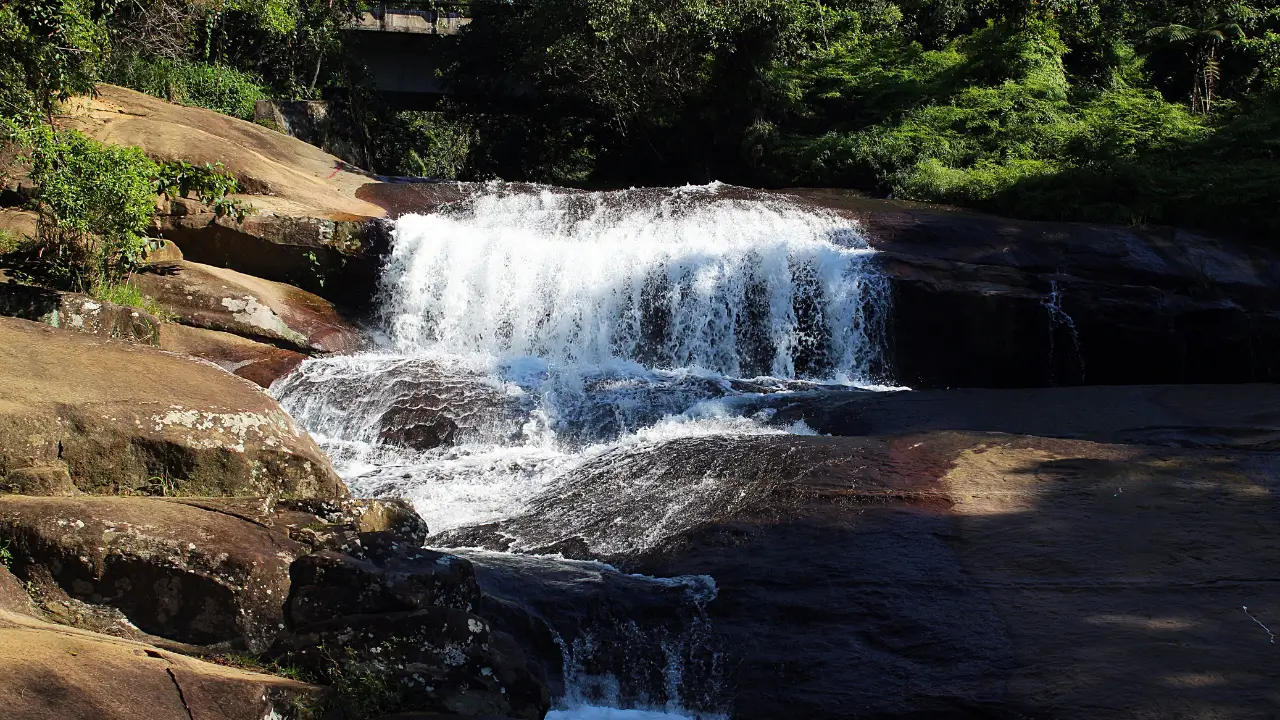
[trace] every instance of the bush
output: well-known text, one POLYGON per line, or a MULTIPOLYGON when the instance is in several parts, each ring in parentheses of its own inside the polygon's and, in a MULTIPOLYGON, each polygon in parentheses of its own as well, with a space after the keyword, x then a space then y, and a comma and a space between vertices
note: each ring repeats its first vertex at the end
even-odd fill
POLYGON ((75 131, 56 131, 43 124, 25 132, 23 139, 30 148, 31 178, 38 187, 39 216, 37 241, 43 258, 51 264, 51 278, 85 291, 104 283, 111 284, 143 260, 146 253, 154 244, 145 235, 153 219, 155 206, 154 180, 158 169, 139 148, 103 145, 75 131))
POLYGON ((207 109, 247 120, 253 120, 255 102, 268 96, 259 78, 227 66, 180 60, 129 56, 115 61, 105 77, 107 81, 134 89, 173 102, 207 109))

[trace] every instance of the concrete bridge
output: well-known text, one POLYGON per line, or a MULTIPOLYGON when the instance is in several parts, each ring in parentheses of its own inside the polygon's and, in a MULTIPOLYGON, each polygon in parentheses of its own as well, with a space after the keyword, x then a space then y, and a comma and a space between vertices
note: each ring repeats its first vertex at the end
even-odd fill
POLYGON ((466 3, 427 2, 422 9, 414 8, 413 0, 403 0, 395 3, 384 3, 350 22, 345 29, 354 54, 370 69, 375 85, 390 104, 401 109, 426 109, 435 105, 449 91, 437 75, 434 51, 443 39, 457 34, 471 22, 466 3))

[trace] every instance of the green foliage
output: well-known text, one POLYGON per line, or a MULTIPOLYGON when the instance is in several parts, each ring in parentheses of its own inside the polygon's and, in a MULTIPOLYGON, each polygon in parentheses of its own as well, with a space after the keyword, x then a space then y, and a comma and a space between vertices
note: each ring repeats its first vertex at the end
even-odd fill
MULTIPOLYGON (((576 185, 676 184, 717 179, 755 185, 840 185, 1033 217, 1190 223, 1255 231, 1276 227, 1270 211, 1280 199, 1272 146, 1280 79, 1280 7, 1246 0, 727 0, 472 0, 471 23, 458 38, 440 38, 424 64, 442 67, 442 80, 462 90, 434 112, 398 112, 385 105, 351 51, 341 27, 363 7, 354 0, 14 0, 0 6, 0 114, 25 127, 52 114, 58 98, 87 90, 95 75, 175 101, 250 119, 257 98, 328 98, 332 145, 375 172, 461 179, 507 178, 576 185)), ((191 167, 163 169, 159 189, 199 197, 223 214, 243 218, 220 181, 191 167)))
POLYGON ((239 223, 254 209, 239 200, 228 197, 239 191, 238 181, 220 164, 208 164, 196 165, 181 160, 163 162, 158 166, 154 182, 154 192, 172 198, 194 198, 212 209, 218 217, 231 217, 239 223))
POLYGON ((8 0, 0 6, 0 116, 29 120, 34 115, 52 116, 57 103, 75 94, 90 91, 98 66, 109 44, 104 20, 114 7, 114 0, 8 0))
POLYGON ((100 283, 113 283, 142 261, 154 244, 145 236, 154 215, 154 180, 158 168, 138 148, 103 145, 75 131, 55 131, 45 124, 25 132, 23 140, 30 149, 31 178, 39 189, 38 243, 43 257, 57 267, 57 279, 85 291, 100 283))
MULTIPOLYGON (((127 281, 113 283, 101 282, 89 289, 89 294, 96 299, 124 306, 141 309, 162 320, 173 320, 175 317, 172 312, 145 294, 131 282, 127 281)), ((149 478, 149 485, 160 489, 159 495, 172 495, 175 487, 172 480, 161 476, 149 478)))
POLYGON ((1266 94, 1280 89, 1280 8, 1245 2, 1157 0, 1046 0, 1029 4, 980 0, 740 0, 723 4, 698 0, 532 0, 526 3, 484 0, 474 4, 475 20, 450 51, 446 79, 481 96, 521 99, 526 108, 516 120, 473 102, 473 140, 465 174, 597 185, 668 184, 714 179, 757 185, 832 185, 858 187, 906 198, 954 203, 1029 217, 1140 222, 1180 222, 1257 231, 1274 226, 1271 212, 1250 211, 1236 196, 1270 209, 1280 200, 1274 156, 1253 152, 1272 116, 1266 94))
POLYGON ((442 112, 400 112, 394 114, 377 128, 372 146, 374 163, 380 172, 388 174, 445 179, 458 179, 466 169, 476 131, 469 122, 451 117, 442 112))
POLYGON ((11 232, 4 230, 0 230, 0 256, 11 254, 17 252, 23 248, 23 244, 20 238, 11 232))
POLYGON ((7 539, 0 541, 0 564, 8 568, 12 567, 13 556, 10 547, 10 541, 7 539))
POLYGON ((183 60, 129 56, 116 59, 105 77, 107 81, 134 89, 169 101, 191 106, 200 107, 247 120, 253 120, 255 102, 268 96, 259 77, 222 65, 183 60))
POLYGON ((326 677, 331 689, 325 713, 352 720, 373 720, 404 709, 404 692, 387 669, 373 664, 347 662, 339 666, 335 664, 326 677))

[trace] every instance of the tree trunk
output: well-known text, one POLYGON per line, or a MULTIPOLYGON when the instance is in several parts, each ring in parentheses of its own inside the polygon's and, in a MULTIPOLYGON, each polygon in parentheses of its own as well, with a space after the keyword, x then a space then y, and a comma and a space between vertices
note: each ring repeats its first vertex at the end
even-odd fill
POLYGON ((1214 46, 1210 45, 1208 52, 1208 59, 1204 66, 1205 70, 1204 75, 1205 90, 1204 97, 1204 113, 1206 116, 1210 114, 1213 95, 1215 88, 1217 74, 1216 51, 1214 46))

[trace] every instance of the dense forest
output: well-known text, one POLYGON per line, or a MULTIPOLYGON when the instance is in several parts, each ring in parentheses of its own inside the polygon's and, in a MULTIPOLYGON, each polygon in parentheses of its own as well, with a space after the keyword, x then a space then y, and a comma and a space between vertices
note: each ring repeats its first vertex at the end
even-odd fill
POLYGON ((1280 226, 1280 8, 1271 3, 1200 0, 472 0, 465 9, 473 20, 458 36, 444 39, 430 63, 454 91, 431 112, 396 111, 382 102, 351 52, 343 25, 363 7, 340 0, 12 0, 0 8, 0 110, 12 135, 36 127, 56 112, 56 104, 102 80, 251 120, 257 99, 328 99, 338 131, 364 148, 372 172, 466 179, 506 178, 589 187, 673 184, 714 180, 770 187, 803 185, 850 187, 907 199, 952 203, 1020 217, 1182 225, 1263 235, 1280 226))

